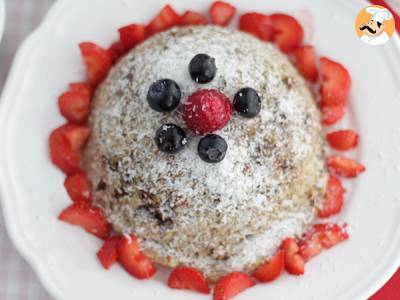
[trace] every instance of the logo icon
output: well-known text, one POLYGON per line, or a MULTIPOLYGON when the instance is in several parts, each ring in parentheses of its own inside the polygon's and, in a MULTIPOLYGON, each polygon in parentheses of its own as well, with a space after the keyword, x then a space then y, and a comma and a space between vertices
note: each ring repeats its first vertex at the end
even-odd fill
POLYGON ((356 32, 360 39, 365 43, 371 45, 380 45, 386 43, 390 38, 395 30, 395 22, 393 17, 390 11, 384 7, 375 5, 362 8, 356 19, 355 26, 356 32))

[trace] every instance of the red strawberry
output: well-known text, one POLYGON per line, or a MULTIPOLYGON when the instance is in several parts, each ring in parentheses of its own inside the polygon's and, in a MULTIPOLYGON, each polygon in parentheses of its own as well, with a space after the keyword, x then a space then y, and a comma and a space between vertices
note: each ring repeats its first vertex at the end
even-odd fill
POLYGON ((349 178, 353 178, 357 176, 359 174, 365 171, 365 167, 361 164, 351 159, 345 157, 339 156, 331 156, 327 158, 327 163, 329 171, 335 174, 345 177, 349 178))
POLYGON ((185 103, 183 109, 183 118, 188 128, 198 134, 210 133, 223 128, 229 121, 232 115, 232 106, 228 98, 222 93, 216 90, 199 90, 190 96, 185 103))
POLYGON ((146 279, 152 277, 156 273, 156 269, 151 260, 140 251, 140 247, 136 236, 132 234, 128 237, 124 237, 119 241, 118 246, 118 257, 119 261, 126 271, 130 274, 138 279, 146 279))
POLYGON ((52 132, 49 138, 49 142, 50 154, 53 164, 60 168, 64 173, 69 174, 79 171, 80 167, 80 155, 79 150, 82 146, 86 140, 90 132, 90 129, 81 126, 73 125, 63 125, 52 132))
POLYGON ((208 20, 203 16, 202 15, 192 11, 188 10, 181 16, 179 23, 179 25, 183 26, 194 25, 204 25, 208 24, 208 20))
POLYGON ((320 60, 322 78, 321 91, 321 98, 325 105, 336 105, 345 104, 350 90, 351 80, 350 76, 347 70, 340 64, 325 57, 322 57, 320 60))
POLYGON ((75 203, 70 206, 62 211, 58 218, 62 221, 66 222, 70 224, 79 226, 83 228, 88 232, 101 238, 104 239, 108 237, 108 231, 109 227, 106 219, 104 214, 101 209, 87 203, 75 203))
POLYGON ((316 236, 313 236, 309 239, 301 240, 300 243, 300 254, 304 260, 306 262, 312 258, 312 257, 316 256, 321 253, 323 249, 320 241, 319 236, 315 235, 316 236))
POLYGON ((173 270, 169 276, 168 281, 168 287, 175 289, 186 289, 195 291, 206 294, 210 294, 210 289, 203 274, 196 269, 189 267, 178 267, 173 270))
POLYGON ((249 13, 243 14, 240 18, 239 25, 239 29, 246 32, 250 33, 254 35, 260 39, 266 41, 271 41, 273 38, 274 30, 271 18, 267 15, 253 12, 255 13, 249 13))
POLYGON ((76 83, 71 83, 69 84, 69 88, 71 92, 82 92, 88 94, 91 98, 93 94, 93 89, 91 85, 89 83, 83 82, 74 82, 76 83))
POLYGON ((87 73, 89 81, 93 86, 97 86, 107 75, 112 65, 112 59, 108 51, 93 43, 89 42, 84 42, 79 45, 84 62, 87 68, 87 73))
POLYGON ((180 18, 178 14, 170 5, 166 5, 152 21, 147 25, 146 29, 148 36, 150 36, 154 34, 168 29, 179 24, 180 18))
POLYGON ((114 64, 124 55, 126 54, 127 50, 121 41, 116 41, 118 42, 114 42, 108 49, 107 52, 108 52, 111 59, 114 64))
POLYGON ((299 247, 295 239, 291 238, 288 238, 283 241, 281 245, 281 249, 285 252, 285 268, 287 272, 293 275, 300 275, 304 274, 304 260, 300 254, 299 253, 299 247))
POLYGON ((342 119, 345 113, 345 109, 344 104, 333 105, 329 105, 325 104, 323 98, 320 103, 320 107, 322 116, 322 124, 326 126, 328 126, 332 125, 336 123, 341 119, 342 119))
POLYGON ((337 150, 343 151, 348 150, 354 148, 358 145, 358 141, 359 137, 357 133, 355 131, 351 130, 340 130, 338 131, 332 132, 327 134, 327 139, 331 147, 337 150))
POLYGON ((74 202, 90 202, 92 198, 91 189, 91 185, 89 180, 85 172, 81 171, 79 171, 67 177, 64 182, 64 185, 69 195, 74 202))
POLYGON ((255 281, 248 275, 244 273, 240 272, 233 272, 229 274, 220 278, 216 284, 214 289, 213 296, 213 300, 226 300, 231 298, 249 288, 255 285, 255 281))
POLYGON ((99 251, 97 252, 97 256, 100 261, 102 265, 105 269, 109 269, 117 260, 118 258, 117 247, 121 237, 117 236, 113 236, 115 237, 109 237, 103 244, 99 251))
POLYGON ((50 153, 51 159, 54 165, 55 165, 65 173, 70 174, 80 169, 80 154, 72 149, 72 148, 62 131, 62 128, 58 128, 52 132, 49 138, 49 143, 50 153))
POLYGON ((129 50, 131 49, 146 39, 146 28, 144 25, 140 24, 132 24, 121 28, 117 31, 119 31, 120 39, 125 49, 129 50))
POLYGON ((323 208, 319 210, 318 215, 321 218, 326 218, 338 213, 341 211, 343 203, 343 195, 345 191, 339 179, 331 175, 330 175, 328 180, 326 192, 324 196, 323 208))
POLYGON ((318 79, 318 72, 316 60, 316 54, 313 46, 308 45, 297 48, 293 51, 294 60, 297 68, 302 75, 308 80, 315 83, 318 79))
POLYGON ((304 33, 303 34, 303 29, 296 19, 290 16, 285 14, 281 14, 277 13, 270 16, 273 26, 274 30, 273 39, 277 44, 281 51, 286 53, 300 46, 302 42, 304 33))
POLYGON ((62 132, 68 141, 70 146, 71 146, 72 150, 76 151, 80 151, 86 142, 86 141, 90 134, 90 130, 88 127, 77 125, 69 124, 65 124, 67 125, 62 126, 62 132))
POLYGON ((285 256, 285 252, 283 250, 279 250, 277 253, 270 261, 259 266, 253 275, 258 281, 263 282, 269 282, 275 280, 281 273, 284 267, 285 256))
POLYGON ((348 233, 346 231, 345 227, 342 227, 336 224, 326 223, 328 224, 318 224, 314 225, 314 231, 320 233, 320 240, 322 245, 325 249, 329 249, 339 243, 343 241, 348 239, 349 237, 348 233))
POLYGON ((211 6, 209 10, 209 12, 211 19, 212 24, 223 26, 225 26, 229 24, 233 18, 236 12, 236 8, 230 4, 222 1, 215 1, 211 6))
POLYGON ((328 249, 341 242, 348 239, 348 235, 345 229, 335 224, 318 224, 314 225, 310 232, 306 233, 302 240, 300 242, 300 253, 306 262, 317 255, 324 249, 328 249))
POLYGON ((60 110, 61 115, 63 115, 69 122, 74 123, 78 123, 76 124, 82 123, 86 120, 89 114, 90 108, 91 96, 85 91, 70 91, 65 93, 60 96, 58 102, 60 110))

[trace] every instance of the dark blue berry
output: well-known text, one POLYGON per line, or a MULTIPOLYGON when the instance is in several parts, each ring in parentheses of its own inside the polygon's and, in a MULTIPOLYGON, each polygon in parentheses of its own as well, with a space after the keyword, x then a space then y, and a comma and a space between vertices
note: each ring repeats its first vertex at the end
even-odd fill
POLYGON ((217 69, 215 63, 215 59, 206 54, 197 54, 191 61, 189 65, 189 71, 192 79, 196 82, 202 84, 207 83, 213 80, 216 74, 217 69))
POLYGON ((214 134, 208 134, 199 141, 198 148, 198 154, 202 160, 208 163, 217 163, 223 160, 227 151, 228 146, 225 140, 221 136, 214 134))
POLYGON ((243 117, 248 118, 252 118, 258 115, 261 109, 261 99, 257 92, 254 89, 246 87, 248 88, 243 88, 237 92, 234 98, 233 105, 235 110, 243 117))
POLYGON ((159 150, 164 153, 173 154, 177 153, 182 150, 187 142, 185 133, 179 126, 172 124, 164 124, 157 130, 155 138, 155 142, 159 150))
POLYGON ((181 91, 178 85, 175 81, 168 79, 162 79, 153 83, 149 88, 147 96, 147 100, 151 108, 159 112, 168 112, 173 110, 179 105, 181 97, 181 91))

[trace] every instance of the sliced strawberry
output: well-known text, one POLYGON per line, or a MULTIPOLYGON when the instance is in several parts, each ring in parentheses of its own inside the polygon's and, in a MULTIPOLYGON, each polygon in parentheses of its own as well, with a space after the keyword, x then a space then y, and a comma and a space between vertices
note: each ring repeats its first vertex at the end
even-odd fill
POLYGON ((58 218, 62 221, 66 222, 70 224, 79 226, 83 228, 88 232, 101 238, 104 239, 108 237, 109 227, 103 211, 99 208, 89 204, 80 202, 82 203, 75 203, 70 206, 62 211, 58 218))
POLYGON ((156 273, 156 269, 151 260, 140 251, 140 247, 137 239, 135 235, 131 235, 128 237, 124 237, 119 241, 118 246, 118 257, 119 261, 126 271, 133 276, 139 279, 146 279, 152 277, 156 273))
POLYGON ((284 267, 285 263, 285 253, 283 250, 279 250, 277 253, 270 261, 259 266, 253 275, 258 281, 263 282, 269 282, 275 280, 281 273, 284 267))
POLYGON ((294 60, 297 68, 302 75, 308 80, 315 83, 318 79, 318 71, 317 67, 316 54, 313 46, 308 45, 297 48, 293 51, 294 60))
POLYGON ((343 195, 345 191, 339 179, 334 176, 330 175, 328 181, 322 209, 319 210, 318 215, 321 218, 326 218, 338 213, 341 211, 343 203, 343 195))
POLYGON ((326 249, 329 249, 339 243, 348 239, 349 237, 345 227, 342 227, 336 224, 329 223, 327 224, 318 224, 314 225, 314 228, 316 232, 320 232, 321 234, 321 242, 322 246, 326 249))
POLYGON ((91 97, 86 91, 70 91, 65 93, 60 96, 58 102, 60 110, 61 115, 63 115, 69 122, 78 124, 82 123, 86 120, 88 116, 90 111, 90 107, 91 97))
POLYGON ((70 124, 66 124, 59 128, 62 128, 62 132, 68 141, 73 151, 80 151, 86 142, 90 134, 90 129, 87 127, 78 125, 70 124))
POLYGON ((225 26, 229 24, 233 18, 236 12, 236 8, 230 4, 222 1, 215 1, 211 6, 209 10, 209 16, 210 14, 212 24, 223 26, 225 26))
POLYGON ((333 132, 327 134, 327 139, 331 147, 337 150, 343 151, 348 150, 354 148, 358 145, 359 136, 358 135, 355 131, 351 130, 341 130, 333 132))
POLYGON ((187 10, 181 17, 179 23, 179 25, 183 26, 196 25, 204 25, 208 24, 208 20, 203 16, 200 14, 193 11, 187 10))
POLYGON ((327 158, 327 163, 329 171, 335 174, 348 178, 353 178, 357 176, 359 174, 365 171, 365 167, 361 164, 351 159, 345 157, 339 156, 331 156, 327 158))
POLYGON ((117 31, 119 31, 120 39, 125 49, 129 50, 131 49, 146 39, 146 28, 144 25, 140 24, 132 24, 121 28, 117 31))
POLYGON ((303 240, 300 241, 300 254, 304 260, 306 262, 312 258, 312 257, 316 256, 321 253, 323 249, 322 246, 321 242, 318 236, 313 236, 312 238, 303 240))
POLYGON ((147 25, 146 29, 148 36, 150 36, 154 34, 168 29, 174 26, 180 25, 179 24, 180 20, 180 16, 178 14, 170 5, 166 5, 152 21, 147 25))
POLYGON ((63 172, 67 174, 71 174, 80 170, 80 155, 79 150, 83 145, 87 138, 90 133, 90 129, 82 126, 66 124, 56 129, 50 134, 49 141, 50 154, 53 164, 60 168, 63 172))
POLYGON ((69 195, 74 202, 90 202, 92 199, 91 189, 91 185, 86 173, 83 171, 79 171, 67 177, 64 182, 64 185, 69 195))
POLYGON ((121 41, 116 41, 118 42, 114 42, 107 50, 113 64, 115 64, 121 57, 127 53, 127 50, 121 41))
POLYGON ((112 65, 112 59, 108 51, 93 43, 89 42, 84 42, 79 45, 84 62, 87 68, 87 74, 89 81, 93 86, 97 86, 107 75, 112 65))
POLYGON ((203 274, 198 270, 194 268, 188 267, 178 267, 173 270, 169 276, 168 281, 168 287, 175 289, 186 289, 195 291, 206 294, 210 294, 210 289, 203 274))
POLYGON ((229 299, 249 288, 255 285, 255 281, 248 275, 244 273, 240 272, 233 272, 229 274, 220 278, 216 284, 213 294, 213 300, 224 300, 229 299))
POLYGON ((341 242, 349 238, 348 234, 343 227, 335 224, 328 223, 326 224, 318 224, 314 225, 312 229, 306 234, 300 242, 300 253, 306 262, 317 255, 324 249, 328 249, 341 242))
POLYGON ((106 240, 105 241, 99 251, 97 252, 97 256, 100 261, 100 262, 105 269, 109 269, 118 259, 117 247, 121 237, 117 236, 113 236, 115 237, 110 237, 106 240))
POLYGON ((285 268, 288 273, 294 275, 300 275, 304 274, 304 264, 305 264, 304 260, 300 254, 299 253, 299 246, 294 238, 288 238, 283 241, 281 245, 281 249, 285 252, 285 268))
POLYGON ((322 78, 321 91, 320 89, 321 98, 325 105, 335 105, 345 104, 350 90, 351 82, 350 74, 349 73, 344 66, 325 57, 322 57, 320 60, 322 78))
POLYGON ((71 83, 69 84, 69 88, 71 92, 82 92, 88 94, 91 98, 93 94, 93 89, 91 85, 89 83, 83 82, 74 82, 76 83, 71 83))
POLYGON ((260 39, 265 41, 269 41, 273 40, 274 29, 271 18, 267 15, 253 12, 254 13, 249 13, 243 14, 240 18, 239 25, 239 29, 246 32, 252 34, 260 39))
POLYGON ((69 142, 63 133, 63 126, 54 130, 51 134, 49 138, 49 146, 51 159, 54 165, 55 165, 65 173, 68 174, 72 174, 80 169, 80 156, 79 152, 73 150, 69 142))
POLYGON ((280 50, 286 53, 291 51, 300 46, 303 40, 303 35, 304 35, 302 27, 296 19, 291 16, 284 14, 277 13, 270 16, 274 29, 273 39, 277 44, 280 50))
POLYGON ((324 98, 320 103, 320 107, 322 116, 322 124, 326 126, 328 126, 332 125, 336 123, 343 118, 343 117, 345 113, 345 106, 344 104, 332 105, 328 105, 324 102, 324 98))

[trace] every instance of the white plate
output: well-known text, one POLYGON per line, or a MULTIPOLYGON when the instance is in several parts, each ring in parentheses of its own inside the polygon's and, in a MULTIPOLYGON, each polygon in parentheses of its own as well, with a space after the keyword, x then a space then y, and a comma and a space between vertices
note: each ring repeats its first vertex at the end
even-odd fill
MULTIPOLYGON (((0 150, 0 179, 3 209, 9 234, 18 249, 33 267, 50 293, 61 299, 207 299, 194 293, 171 290, 165 286, 166 270, 159 272, 155 279, 139 282, 128 275, 117 265, 107 272, 102 269, 95 255, 102 242, 79 229, 57 221, 57 215, 70 201, 63 187, 64 175, 51 165, 48 155, 47 140, 50 131, 64 122, 57 109, 57 96, 65 89, 68 82, 83 79, 84 71, 77 46, 82 40, 93 40, 105 46, 117 38, 116 28, 131 22, 147 22, 167 1, 160 0, 144 1, 134 0, 59 0, 53 7, 43 23, 23 44, 17 55, 1 101, 0 122, 1 145, 0 150)), ((296 14, 306 25, 309 42, 315 45, 318 52, 341 62, 348 67, 353 79, 349 112, 341 127, 353 126, 362 135, 358 152, 348 154, 364 162, 369 170, 353 183, 345 182, 349 190, 343 211, 338 220, 350 223, 351 240, 322 254, 307 264, 306 276, 297 277, 285 275, 272 284, 258 285, 242 294, 237 299, 282 299, 365 299, 381 286, 396 271, 400 258, 400 186, 398 182, 400 173, 400 78, 400 44, 397 35, 385 46, 373 47, 364 44, 356 38, 353 27, 354 19, 360 9, 368 3, 361 1, 347 1, 293 0, 289 2, 277 1, 237 0, 233 2, 241 12, 251 10, 268 12, 279 11, 296 14)), ((191 9, 205 12, 210 1, 169 0, 178 10, 191 9)))

